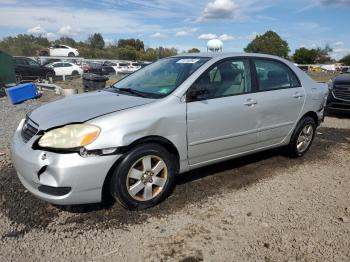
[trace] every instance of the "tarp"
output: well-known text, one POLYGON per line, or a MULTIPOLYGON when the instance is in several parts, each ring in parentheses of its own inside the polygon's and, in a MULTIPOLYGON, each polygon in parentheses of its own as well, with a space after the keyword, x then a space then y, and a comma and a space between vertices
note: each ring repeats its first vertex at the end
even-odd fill
POLYGON ((12 56, 0 50, 0 86, 3 85, 12 84, 16 82, 15 73, 14 62, 12 56))

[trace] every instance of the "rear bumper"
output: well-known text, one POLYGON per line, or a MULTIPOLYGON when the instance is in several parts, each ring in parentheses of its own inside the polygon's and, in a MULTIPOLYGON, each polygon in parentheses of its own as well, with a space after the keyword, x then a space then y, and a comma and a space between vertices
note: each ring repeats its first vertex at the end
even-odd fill
POLYGON ((60 154, 39 150, 33 150, 32 146, 37 137, 34 137, 26 143, 23 142, 20 132, 23 122, 23 120, 15 133, 12 141, 11 148, 12 159, 19 178, 23 185, 33 194, 37 197, 51 203, 59 205, 68 205, 92 203, 101 202, 103 184, 106 176, 112 166, 119 157, 118 155, 108 156, 81 157, 78 153, 60 154))

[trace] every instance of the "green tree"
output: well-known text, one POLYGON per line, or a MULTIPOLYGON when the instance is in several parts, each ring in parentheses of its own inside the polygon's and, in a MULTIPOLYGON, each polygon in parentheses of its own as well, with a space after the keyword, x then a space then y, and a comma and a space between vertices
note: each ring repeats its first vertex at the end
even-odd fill
POLYGON ((137 50, 129 46, 125 46, 127 47, 119 47, 117 53, 118 51, 118 55, 117 55, 119 59, 128 60, 136 60, 137 58, 137 50))
POLYGON ((317 53, 315 49, 308 49, 304 47, 298 49, 296 49, 294 54, 292 58, 295 63, 302 64, 315 64, 317 59, 317 53))
POLYGON ((120 39, 117 44, 118 47, 121 48, 131 47, 137 50, 138 51, 144 51, 144 45, 143 41, 142 41, 138 39, 133 39, 134 38, 130 39, 120 39))
POLYGON ((289 50, 290 51, 288 43, 284 40, 276 33, 272 31, 267 31, 265 34, 256 36, 256 38, 250 42, 244 50, 245 52, 252 53, 261 53, 274 55, 286 58, 288 57, 289 50))
POLYGON ((146 51, 141 53, 140 56, 139 60, 148 61, 153 61, 157 60, 158 57, 157 56, 156 50, 152 48, 148 48, 146 51))
POLYGON ((101 34, 100 33, 96 33, 94 34, 90 36, 89 35, 88 42, 91 48, 98 49, 103 49, 105 44, 104 40, 101 34))
POLYGON ((172 56, 177 55, 177 50, 174 48, 170 48, 158 47, 157 49, 156 47, 157 59, 159 59, 164 58, 172 56))
POLYGON ((316 51, 318 56, 317 57, 316 63, 321 63, 321 64, 330 62, 334 62, 334 59, 331 58, 329 54, 330 53, 334 50, 328 45, 326 45, 325 48, 317 48, 316 51))
POLYGON ((350 66, 350 54, 343 57, 343 58, 339 60, 339 62, 344 64, 348 66, 350 66))
POLYGON ((292 57, 293 61, 299 64, 321 64, 329 62, 333 62, 333 60, 329 55, 329 53, 333 51, 332 50, 327 44, 324 49, 318 48, 308 49, 303 47, 295 50, 295 52, 293 56, 292 57))
POLYGON ((54 44, 59 44, 68 45, 68 46, 76 48, 78 45, 78 44, 73 38, 67 37, 62 37, 54 41, 54 44))
POLYGON ((191 48, 193 49, 189 49, 188 52, 189 53, 198 53, 201 51, 197 48, 191 48))

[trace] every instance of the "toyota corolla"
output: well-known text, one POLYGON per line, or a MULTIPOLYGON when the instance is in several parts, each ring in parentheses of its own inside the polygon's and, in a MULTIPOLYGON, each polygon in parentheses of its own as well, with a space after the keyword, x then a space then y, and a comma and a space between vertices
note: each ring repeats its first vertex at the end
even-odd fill
POLYGON ((328 90, 326 85, 317 83, 289 61, 273 56, 257 54, 204 53, 193 55, 181 55, 160 60, 134 73, 108 88, 103 90, 70 97, 46 104, 32 111, 20 123, 12 140, 12 158, 20 180, 29 191, 39 198, 58 205, 69 205, 101 202, 105 195, 112 196, 127 209, 142 209, 156 205, 170 195, 175 183, 175 176, 195 168, 281 146, 293 157, 302 157, 311 146, 318 126, 322 122, 328 90))

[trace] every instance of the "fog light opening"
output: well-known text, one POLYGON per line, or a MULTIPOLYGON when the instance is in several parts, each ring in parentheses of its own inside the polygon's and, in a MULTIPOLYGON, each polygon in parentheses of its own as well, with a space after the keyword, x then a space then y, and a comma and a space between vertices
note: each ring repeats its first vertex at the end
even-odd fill
POLYGON ((81 148, 79 151, 80 156, 86 158, 84 157, 97 156, 106 156, 116 154, 118 152, 118 148, 109 148, 93 150, 88 150, 85 148, 81 148))

